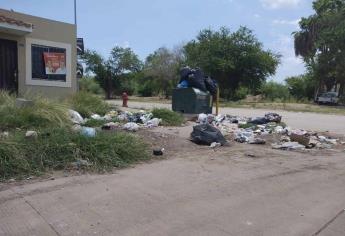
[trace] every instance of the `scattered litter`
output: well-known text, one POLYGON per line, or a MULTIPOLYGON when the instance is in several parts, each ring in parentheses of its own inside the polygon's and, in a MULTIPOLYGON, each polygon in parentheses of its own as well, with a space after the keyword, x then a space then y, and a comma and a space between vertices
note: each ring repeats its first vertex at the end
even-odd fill
POLYGON ((255 158, 257 156, 255 154, 249 153, 244 154, 248 157, 255 158))
POLYGON ((255 138, 255 139, 249 141, 249 144, 255 144, 262 145, 266 144, 266 141, 263 139, 259 138, 255 138))
MULTIPOLYGON (((265 144, 267 139, 268 138, 263 139, 262 137, 269 135, 277 141, 271 146, 277 149, 292 150, 316 149, 331 149, 334 145, 341 144, 345 144, 338 139, 333 138, 320 135, 316 133, 299 129, 294 130, 282 123, 282 116, 276 113, 270 113, 265 114, 263 117, 257 117, 251 118, 221 114, 217 116, 201 113, 196 121, 202 125, 208 125, 220 131, 223 137, 233 138, 236 142, 252 144, 265 144)), ((200 141, 195 133, 196 133, 194 129, 193 131, 195 138, 193 139, 197 142, 200 141)), ((210 145, 212 141, 207 144, 210 145)))
POLYGON ((301 150, 305 149, 305 146, 300 144, 297 142, 284 142, 286 143, 282 143, 280 144, 278 143, 272 144, 272 148, 274 149, 289 150, 301 150))
POLYGON ((221 143, 216 142, 212 142, 214 143, 211 143, 210 148, 213 148, 214 149, 221 146, 221 143))
POLYGON ((103 130, 113 130, 119 127, 121 125, 118 123, 111 122, 104 124, 102 127, 103 130))
POLYGON ((278 115, 280 114, 274 113, 266 113, 265 115, 265 119, 269 122, 273 122, 280 123, 282 119, 282 116, 278 115))
POLYGON ((290 138, 292 142, 297 142, 302 145, 304 146, 308 146, 310 141, 310 137, 306 131, 302 130, 293 130, 290 135, 290 138))
POLYGON ((281 136, 280 141, 283 142, 291 142, 291 140, 289 136, 287 136, 283 135, 285 136, 281 136))
POLYGON ((106 115, 107 116, 109 116, 113 118, 117 117, 118 113, 117 111, 111 110, 113 111, 109 111, 106 115))
POLYGON ((154 118, 150 120, 146 122, 145 121, 145 125, 149 128, 158 127, 162 120, 157 118, 154 118))
POLYGON ((76 161, 71 163, 72 167, 76 169, 80 169, 85 168, 93 165, 91 163, 90 164, 88 160, 79 159, 76 161))
POLYGON ((93 114, 92 116, 91 114, 91 118, 95 120, 104 120, 104 118, 97 114, 93 114))
POLYGON ((27 131, 25 135, 26 138, 37 138, 38 137, 38 133, 35 131, 27 131))
POLYGON ((87 127, 82 127, 80 131, 82 135, 86 136, 87 137, 95 137, 96 135, 96 130, 95 128, 87 127))
POLYGON ((133 131, 134 132, 139 130, 139 125, 133 122, 130 122, 126 123, 123 127, 123 129, 130 131, 133 131))
POLYGON ((165 149, 163 148, 159 148, 161 149, 154 149, 153 151, 153 155, 158 156, 162 156, 164 152, 165 149))
POLYGON ((82 128, 82 126, 78 124, 76 124, 72 126, 72 130, 75 132, 80 132, 82 128))
POLYGON ((1 132, 0 135, 0 139, 5 139, 9 137, 9 132, 5 131, 6 132, 1 132))
POLYGON ((84 122, 84 120, 82 116, 76 111, 72 110, 68 110, 69 115, 71 120, 74 124, 83 124, 84 122))
POLYGON ((239 142, 240 143, 246 143, 254 139, 254 132, 250 129, 246 129, 244 130, 240 130, 236 132, 235 137, 235 141, 239 142))
POLYGON ((197 122, 201 124, 205 124, 209 123, 207 118, 209 117, 205 114, 203 113, 202 113, 198 115, 198 119, 197 122))

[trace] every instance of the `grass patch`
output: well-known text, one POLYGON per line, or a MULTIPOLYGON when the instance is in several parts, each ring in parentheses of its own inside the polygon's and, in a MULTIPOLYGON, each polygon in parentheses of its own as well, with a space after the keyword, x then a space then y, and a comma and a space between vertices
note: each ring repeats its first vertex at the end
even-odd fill
POLYGON ((101 98, 98 96, 85 92, 78 92, 69 99, 72 109, 78 112, 85 118, 85 117, 89 117, 93 114, 98 114, 102 116, 110 110, 110 106, 101 98))
POLYGON ((345 115, 345 110, 343 106, 322 106, 314 104, 302 103, 291 103, 285 102, 287 103, 275 102, 251 102, 239 101, 237 102, 227 102, 221 103, 222 108, 223 107, 244 108, 266 109, 275 110, 283 110, 297 112, 310 112, 315 113, 332 114, 345 115))
POLYGON ((70 122, 67 111, 68 106, 64 103, 47 99, 43 97, 39 96, 32 97, 28 96, 25 97, 33 101, 33 105, 28 107, 20 108, 16 107, 16 97, 4 91, 0 91, 0 129, 28 128, 47 127, 62 127, 70 124, 70 122))
POLYGON ((238 127, 244 129, 255 127, 256 127, 256 125, 251 123, 248 123, 244 124, 239 124, 238 127))
POLYGON ((100 127, 107 123, 112 122, 116 123, 117 122, 121 122, 116 118, 111 119, 113 120, 104 120, 88 119, 83 125, 83 126, 90 127, 100 127))
POLYGON ((162 125, 167 126, 179 126, 183 124, 184 123, 184 119, 182 115, 168 109, 162 108, 156 108, 152 110, 153 117, 162 119, 162 125))
POLYGON ((146 144, 137 137, 133 135, 125 133, 103 132, 99 132, 96 137, 90 138, 83 136, 78 133, 74 133, 65 128, 56 128, 54 129, 41 129, 36 139, 31 139, 25 138, 25 132, 16 132, 10 135, 10 137, 4 140, 0 140, 0 179, 4 180, 12 177, 21 178, 31 175, 37 175, 49 170, 59 170, 67 168, 74 162, 78 160, 86 160, 90 165, 88 168, 95 171, 102 171, 110 170, 114 167, 121 168, 137 162, 149 159, 150 156, 146 144))

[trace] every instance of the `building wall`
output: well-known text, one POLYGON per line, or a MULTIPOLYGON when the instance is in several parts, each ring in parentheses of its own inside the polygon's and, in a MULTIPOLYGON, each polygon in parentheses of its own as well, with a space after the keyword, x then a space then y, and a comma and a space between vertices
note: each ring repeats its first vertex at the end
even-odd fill
MULTIPOLYGON (((0 9, 0 14, 5 16, 33 24, 33 32, 22 36, 12 35, 0 32, 0 38, 18 41, 18 90, 20 96, 26 93, 38 93, 50 97, 64 98, 77 91, 76 68, 77 59, 76 50, 76 29, 75 25, 46 19, 10 11, 0 9), (58 43, 66 45, 70 45, 71 51, 71 64, 70 62, 71 69, 70 78, 66 78, 71 80, 70 85, 60 86, 54 86, 54 82, 51 83, 52 86, 42 85, 30 85, 28 81, 30 80, 27 66, 27 43, 32 40, 37 40, 48 41, 54 43, 58 43)), ((31 51, 31 44, 30 49, 31 51)))

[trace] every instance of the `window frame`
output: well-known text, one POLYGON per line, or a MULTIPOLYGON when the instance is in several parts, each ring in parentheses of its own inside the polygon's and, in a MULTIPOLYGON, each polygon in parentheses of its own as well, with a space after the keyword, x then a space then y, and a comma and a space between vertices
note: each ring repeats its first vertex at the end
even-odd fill
POLYGON ((45 86, 58 87, 62 87, 71 88, 72 86, 72 74, 71 51, 71 44, 56 42, 44 40, 30 38, 26 38, 26 85, 45 86), (65 49, 66 53, 66 81, 62 81, 46 80, 38 78, 32 78, 32 45, 36 45, 50 47, 65 49))

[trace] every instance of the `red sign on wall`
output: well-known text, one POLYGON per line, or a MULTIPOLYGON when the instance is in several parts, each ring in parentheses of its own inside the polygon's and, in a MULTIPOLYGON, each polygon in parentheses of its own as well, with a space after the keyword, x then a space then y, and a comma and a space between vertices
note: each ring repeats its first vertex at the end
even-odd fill
POLYGON ((65 75, 66 73, 66 58, 65 53, 52 53, 44 52, 43 55, 44 53, 45 70, 47 75, 55 75, 53 74, 60 75, 65 75))

